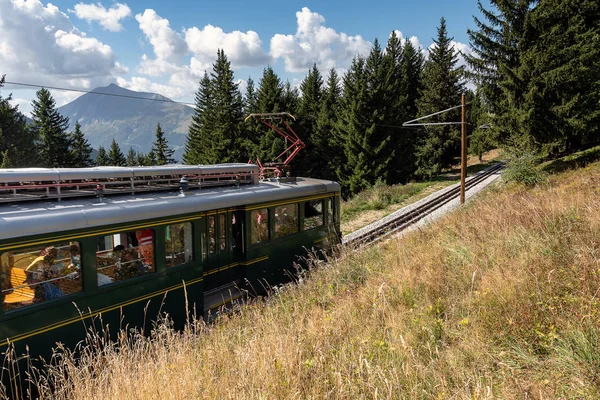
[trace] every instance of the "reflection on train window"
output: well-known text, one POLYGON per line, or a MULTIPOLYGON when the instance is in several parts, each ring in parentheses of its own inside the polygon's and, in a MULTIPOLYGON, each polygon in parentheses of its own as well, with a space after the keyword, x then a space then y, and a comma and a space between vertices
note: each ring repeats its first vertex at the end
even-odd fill
POLYGON ((154 240, 154 231, 150 229, 141 229, 141 230, 118 233, 97 238, 97 245, 96 260, 98 276, 98 286, 102 286, 115 282, 125 280, 146 274, 155 271, 154 254, 153 248, 154 240))
POLYGON ((216 252, 216 239, 215 222, 215 218, 214 216, 210 216, 206 219, 208 219, 209 243, 208 241, 209 254, 215 254, 216 252))
POLYGON ((175 224, 167 226, 165 230, 165 241, 166 259, 165 263, 167 268, 183 264, 193 260, 192 231, 192 225, 189 221, 185 223, 175 224))
POLYGON ((269 240, 269 229, 268 210, 265 208, 261 209, 251 211, 251 243, 254 244, 264 242, 269 240))
POLYGON ((242 226, 240 216, 240 212, 233 212, 231 215, 231 230, 232 228, 230 247, 232 252, 239 251, 241 250, 242 232, 242 226))
POLYGON ((220 214, 219 216, 218 214, 219 230, 219 247, 220 251, 224 251, 226 248, 226 242, 225 221, 225 216, 224 214, 220 214))
POLYGON ((80 246, 79 242, 65 242, 48 244, 4 252, 0 257, 0 297, 5 311, 9 311, 17 308, 58 298, 81 291, 82 287, 80 246))
POLYGON ((334 215, 333 202, 333 198, 328 198, 327 201, 327 207, 328 219, 328 223, 333 223, 334 221, 334 215))
POLYGON ((276 238, 288 235, 294 233, 298 232, 298 204, 294 203, 276 207, 275 210, 275 236, 276 238))
POLYGON ((206 238, 206 234, 205 232, 201 232, 200 236, 201 238, 200 247, 201 249, 202 261, 205 261, 207 257, 206 238))
POLYGON ((305 202, 304 230, 308 230, 323 225, 323 200, 314 200, 305 202))

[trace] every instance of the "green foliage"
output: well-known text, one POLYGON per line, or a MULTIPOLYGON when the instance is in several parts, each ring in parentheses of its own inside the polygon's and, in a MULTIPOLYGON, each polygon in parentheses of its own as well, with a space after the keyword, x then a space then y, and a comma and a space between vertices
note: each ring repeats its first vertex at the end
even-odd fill
POLYGON ((205 153, 211 133, 212 121, 212 94, 211 81, 207 73, 205 73, 199 84, 199 88, 195 97, 195 112, 192 116, 192 121, 190 125, 183 159, 184 163, 192 165, 197 164, 201 164, 205 157, 205 153))
MULTIPOLYGON (((263 74, 259 84, 257 96, 256 113, 266 113, 285 112, 283 98, 283 85, 280 79, 270 66, 263 70, 263 74)), ((284 142, 282 138, 270 129, 260 123, 253 122, 249 122, 248 128, 250 139, 253 144, 251 154, 252 159, 260 158, 264 162, 269 162, 274 160, 280 153, 283 149, 284 142)))
POLYGON ((155 142, 153 143, 152 150, 156 156, 157 161, 156 165, 163 165, 176 163, 172 156, 173 156, 174 151, 168 147, 168 141, 166 140, 165 135, 159 123, 157 123, 155 138, 155 142))
MULTIPOLYGON (((11 94, 7 98, 0 97, 0 162, 5 168, 12 167, 27 167, 36 166, 37 158, 37 150, 35 146, 35 133, 26 124, 25 116, 19 112, 17 105, 14 107, 10 104, 11 94)), ((3 75, 0 79, 0 89, 4 84, 5 78, 3 75)))
POLYGON ((338 127, 343 145, 345 161, 338 169, 338 176, 344 187, 345 195, 358 193, 378 181, 388 182, 395 152, 392 143, 392 135, 389 129, 388 125, 397 111, 389 97, 388 84, 389 64, 383 54, 377 40, 376 40, 368 58, 355 58, 348 72, 344 78, 344 94, 342 98, 338 127))
POLYGON ((108 165, 113 166, 127 166, 127 161, 115 139, 113 138, 108 154, 108 165))
POLYGON ((135 150, 131 147, 130 148, 126 157, 126 165, 131 167, 141 165, 144 163, 138 164, 138 155, 135 150))
MULTIPOLYGON (((458 54, 451 44, 452 38, 448 37, 445 19, 441 18, 437 37, 429 54, 429 59, 425 65, 423 80, 424 87, 421 98, 418 104, 420 116, 424 116, 456 106, 461 104, 461 95, 464 91, 463 78, 463 68, 457 66, 458 54)), ((454 164, 460 155, 460 127, 456 125, 445 125, 441 126, 427 126, 420 139, 417 151, 417 174, 422 177, 431 177, 440 173, 442 169, 447 168, 454 164)), ((460 110, 457 109, 428 118, 426 122, 453 122, 460 121, 460 110)))
POLYGON ((504 148, 504 158, 506 161, 506 168, 503 174, 503 176, 506 180, 524 184, 527 186, 533 186, 544 181, 546 178, 544 173, 537 168, 541 157, 531 149, 531 146, 514 146, 504 148))
POLYGON ((323 79, 315 63, 308 72, 308 74, 300 84, 300 90, 302 95, 299 105, 299 110, 297 118, 299 127, 297 132, 306 145, 306 149, 302 151, 297 159, 301 170, 300 175, 315 177, 322 176, 323 171, 327 168, 327 151, 326 138, 319 134, 324 133, 318 130, 318 115, 320 110, 323 93, 323 79))
POLYGON ((528 83, 520 109, 520 115, 525 133, 535 139, 537 146, 545 152, 554 155, 563 152, 570 152, 600 143, 600 3, 592 0, 551 0, 538 3, 529 13, 525 26, 524 39, 521 45, 521 59, 520 78, 528 83))
POLYGON ((81 125, 76 121, 75 129, 71 136, 71 141, 72 145, 71 152, 71 166, 78 168, 89 167, 93 165, 94 163, 91 157, 92 150, 91 146, 85 137, 81 129, 81 125))
MULTIPOLYGON (((200 87, 196 95, 196 108, 190 128, 183 161, 190 164, 209 164, 246 161, 248 156, 246 131, 242 127, 242 98, 238 86, 234 81, 234 76, 229 62, 223 50, 219 49, 217 53, 217 59, 213 65, 210 77, 206 74, 200 83, 200 87)), ((161 162, 159 153, 155 150, 157 162, 161 162)))
POLYGON ((344 160, 343 155, 339 150, 341 138, 337 129, 338 114, 340 107, 341 90, 338 76, 335 69, 331 68, 327 81, 327 87, 323 90, 321 105, 319 109, 316 123, 315 130, 312 136, 317 156, 321 164, 319 168, 313 176, 333 180, 336 178, 336 169, 344 160))
POLYGON ((33 118, 33 128, 36 133, 38 142, 37 143, 39 158, 38 166, 53 168, 60 167, 68 167, 72 165, 71 141, 67 131, 69 124, 68 118, 62 116, 55 107, 55 101, 50 93, 47 89, 43 88, 36 93, 37 99, 33 101, 32 120, 33 118))
POLYGON ((95 160, 95 164, 98 166, 106 166, 110 165, 110 161, 107 153, 104 147, 100 146, 98 149, 98 152, 95 160))

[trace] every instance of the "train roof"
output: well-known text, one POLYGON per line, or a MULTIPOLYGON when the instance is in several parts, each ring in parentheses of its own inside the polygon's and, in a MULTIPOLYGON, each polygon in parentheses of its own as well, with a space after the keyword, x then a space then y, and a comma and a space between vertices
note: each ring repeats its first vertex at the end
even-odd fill
POLYGON ((307 178, 298 178, 292 182, 278 182, 262 181, 257 184, 250 185, 204 188, 186 192, 184 196, 175 191, 167 192, 125 194, 102 199, 94 198, 74 198, 61 200, 0 204, 0 240, 4 240, 53 232, 67 231, 174 216, 219 209, 274 202, 289 199, 322 195, 339 192, 340 186, 337 182, 307 178))

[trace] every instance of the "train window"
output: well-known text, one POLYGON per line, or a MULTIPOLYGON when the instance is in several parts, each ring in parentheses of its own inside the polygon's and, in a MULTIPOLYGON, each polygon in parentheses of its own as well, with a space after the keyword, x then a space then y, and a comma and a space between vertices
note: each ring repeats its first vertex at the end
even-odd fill
POLYGON ((209 250, 209 254, 215 254, 216 252, 216 239, 215 220, 215 216, 208 216, 208 224, 209 240, 208 244, 209 250))
POLYGON ((82 285, 80 259, 80 242, 64 242, 62 243, 48 244, 4 252, 0 257, 0 299, 3 305, 3 309, 7 311, 58 298, 82 291, 82 285))
POLYGON ((328 222, 333 224, 334 220, 333 198, 328 198, 327 200, 327 204, 328 222))
POLYGON ((155 271, 154 254, 154 231, 150 229, 141 229, 141 230, 118 233, 100 237, 98 237, 97 242, 96 262, 98 277, 98 286, 102 286, 115 282, 125 280, 146 274, 155 271))
POLYGON ((269 227, 268 210, 265 208, 261 209, 251 211, 251 244, 261 243, 269 240, 269 227))
POLYGON ((226 248, 226 235, 225 228, 226 230, 225 223, 225 215, 223 214, 219 214, 218 216, 219 230, 219 247, 220 251, 224 251, 226 248))
POLYGON ((276 238, 288 235, 294 233, 298 232, 298 204, 294 203, 276 207, 275 210, 275 236, 276 238))
POLYGON ((192 225, 189 221, 185 223, 175 224, 167 226, 165 232, 165 242, 166 258, 165 263, 167 268, 183 264, 193 260, 192 237, 192 225))
POLYGON ((323 225, 323 200, 313 200, 305 202, 305 206, 304 211, 305 211, 304 220, 304 229, 307 230, 323 225))

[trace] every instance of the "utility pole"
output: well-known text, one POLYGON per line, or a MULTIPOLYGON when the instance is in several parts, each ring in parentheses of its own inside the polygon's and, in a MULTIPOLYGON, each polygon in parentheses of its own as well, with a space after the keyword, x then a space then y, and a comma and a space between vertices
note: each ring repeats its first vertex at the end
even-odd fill
POLYGON ((462 94, 462 109, 461 132, 461 172, 460 195, 460 205, 464 204, 465 200, 465 184, 466 180, 467 158, 467 152, 466 129, 466 101, 465 94, 462 94))

